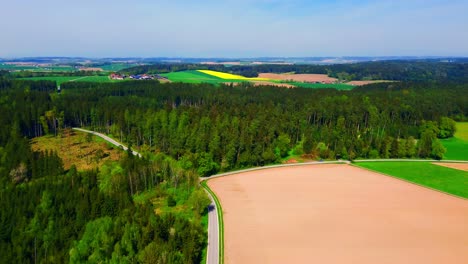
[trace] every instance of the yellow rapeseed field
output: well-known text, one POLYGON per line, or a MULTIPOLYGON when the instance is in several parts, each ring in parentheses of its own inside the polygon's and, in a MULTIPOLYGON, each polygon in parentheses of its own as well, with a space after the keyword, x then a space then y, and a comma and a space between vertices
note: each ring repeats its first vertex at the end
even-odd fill
POLYGON ((197 70, 200 72, 217 77, 223 79, 237 80, 256 81, 270 81, 270 79, 266 78, 250 78, 239 75, 232 74, 221 72, 214 71, 210 70, 197 70))

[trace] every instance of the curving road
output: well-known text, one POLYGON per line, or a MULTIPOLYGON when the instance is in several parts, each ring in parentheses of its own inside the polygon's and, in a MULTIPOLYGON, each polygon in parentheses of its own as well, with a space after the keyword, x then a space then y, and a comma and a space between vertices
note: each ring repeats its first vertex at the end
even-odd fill
MULTIPOLYGON (((127 151, 128 149, 128 147, 117 141, 101 133, 93 131, 80 128, 72 128, 73 130, 80 131, 85 133, 89 133, 97 136, 118 147, 120 147, 124 150, 127 151)), ((133 155, 140 157, 142 157, 142 156, 139 152, 135 151, 132 151, 133 155)))
POLYGON ((209 205, 208 218, 208 235, 207 258, 207 264, 217 264, 221 262, 219 258, 220 254, 219 249, 219 232, 220 234, 219 228, 217 208, 212 196, 208 193, 210 198, 213 202, 209 205))

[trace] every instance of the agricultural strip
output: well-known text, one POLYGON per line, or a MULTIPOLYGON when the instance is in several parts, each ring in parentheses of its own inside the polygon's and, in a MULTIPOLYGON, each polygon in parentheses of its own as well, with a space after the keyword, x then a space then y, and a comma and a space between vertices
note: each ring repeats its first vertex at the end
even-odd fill
POLYGON ((339 90, 351 90, 355 87, 354 86, 343 83, 331 84, 313 83, 293 82, 285 82, 288 84, 294 85, 294 86, 303 88, 318 89, 329 88, 333 88, 339 90))
POLYGON ((229 80, 236 80, 255 81, 270 81, 270 79, 266 78, 260 78, 256 77, 252 78, 246 77, 239 75, 232 74, 228 73, 214 71, 208 70, 198 70, 198 72, 204 73, 208 75, 214 76, 222 79, 229 80))
POLYGON ((169 80, 173 82, 196 83, 204 83, 219 84, 229 82, 238 82, 238 80, 227 80, 223 79, 197 71, 182 71, 178 72, 173 72, 164 74, 160 74, 160 75, 165 77, 169 79, 169 80))
POLYGON ((360 162, 355 165, 386 174, 438 190, 448 193, 466 198, 468 198, 468 172, 436 165, 429 162, 360 162))
POLYGON ((301 82, 332 82, 336 82, 339 80, 338 79, 327 76, 329 75, 323 74, 290 74, 264 73, 260 73, 259 76, 261 78, 265 78, 269 79, 286 81, 301 82))
POLYGON ((467 246, 468 242, 468 201, 352 166, 334 165, 311 165, 270 169, 241 173, 208 181, 209 186, 217 196, 223 208, 225 237, 225 263, 461 263, 468 258, 467 246))
POLYGON ((432 163, 435 165, 446 167, 459 170, 468 171, 468 163, 432 163))

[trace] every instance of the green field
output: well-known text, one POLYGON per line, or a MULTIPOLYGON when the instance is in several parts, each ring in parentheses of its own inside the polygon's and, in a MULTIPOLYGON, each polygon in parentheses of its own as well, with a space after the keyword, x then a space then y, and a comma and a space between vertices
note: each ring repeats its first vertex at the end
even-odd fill
POLYGON ((313 83, 293 82, 287 82, 287 83, 298 87, 305 88, 315 89, 326 88, 334 88, 338 90, 351 90, 356 87, 348 84, 331 84, 313 83))
POLYGON ((119 82, 119 80, 112 80, 107 76, 49 76, 47 77, 40 77, 22 78, 19 79, 23 80, 43 80, 56 81, 58 86, 59 85, 65 82, 69 82, 73 81, 80 82, 119 82))
POLYGON ((453 138, 441 140, 442 143, 447 150, 446 154, 444 155, 444 159, 453 160, 468 160, 468 122, 457 122, 457 130, 453 138))
POLYGON ((217 77, 200 72, 196 71, 182 71, 178 72, 174 72, 162 74, 159 75, 166 77, 168 79, 173 82, 196 83, 205 83, 218 84, 222 83, 241 82, 238 80, 232 80, 219 78, 217 77))
POLYGON ((74 67, 68 66, 46 66, 48 67, 40 66, 26 66, 18 65, 4 64, 0 64, 0 70, 24 71, 45 72, 66 72, 75 71, 74 67))
POLYGON ((375 171, 390 175, 399 178, 448 193, 463 197, 468 198, 468 172, 435 165, 429 162, 358 162, 360 163, 355 163, 355 165, 375 171))
POLYGON ((105 71, 109 71, 114 72, 129 68, 137 66, 141 65, 140 64, 126 63, 113 63, 109 64, 101 66, 96 66, 97 68, 101 68, 105 71))

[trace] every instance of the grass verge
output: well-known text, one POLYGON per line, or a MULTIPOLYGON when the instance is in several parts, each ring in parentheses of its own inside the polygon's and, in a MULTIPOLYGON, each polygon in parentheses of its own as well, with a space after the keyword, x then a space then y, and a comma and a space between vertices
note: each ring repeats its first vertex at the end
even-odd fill
POLYGON ((464 198, 468 198, 468 172, 435 165, 429 162, 360 162, 358 163, 354 163, 353 165, 376 172, 381 173, 433 189, 464 198))
POLYGON ((220 203, 217 197, 213 191, 211 190, 207 184, 207 181, 204 181, 200 183, 211 196, 212 196, 217 208, 217 212, 219 229, 219 263, 222 264, 224 263, 224 228, 223 215, 223 211, 220 203))

